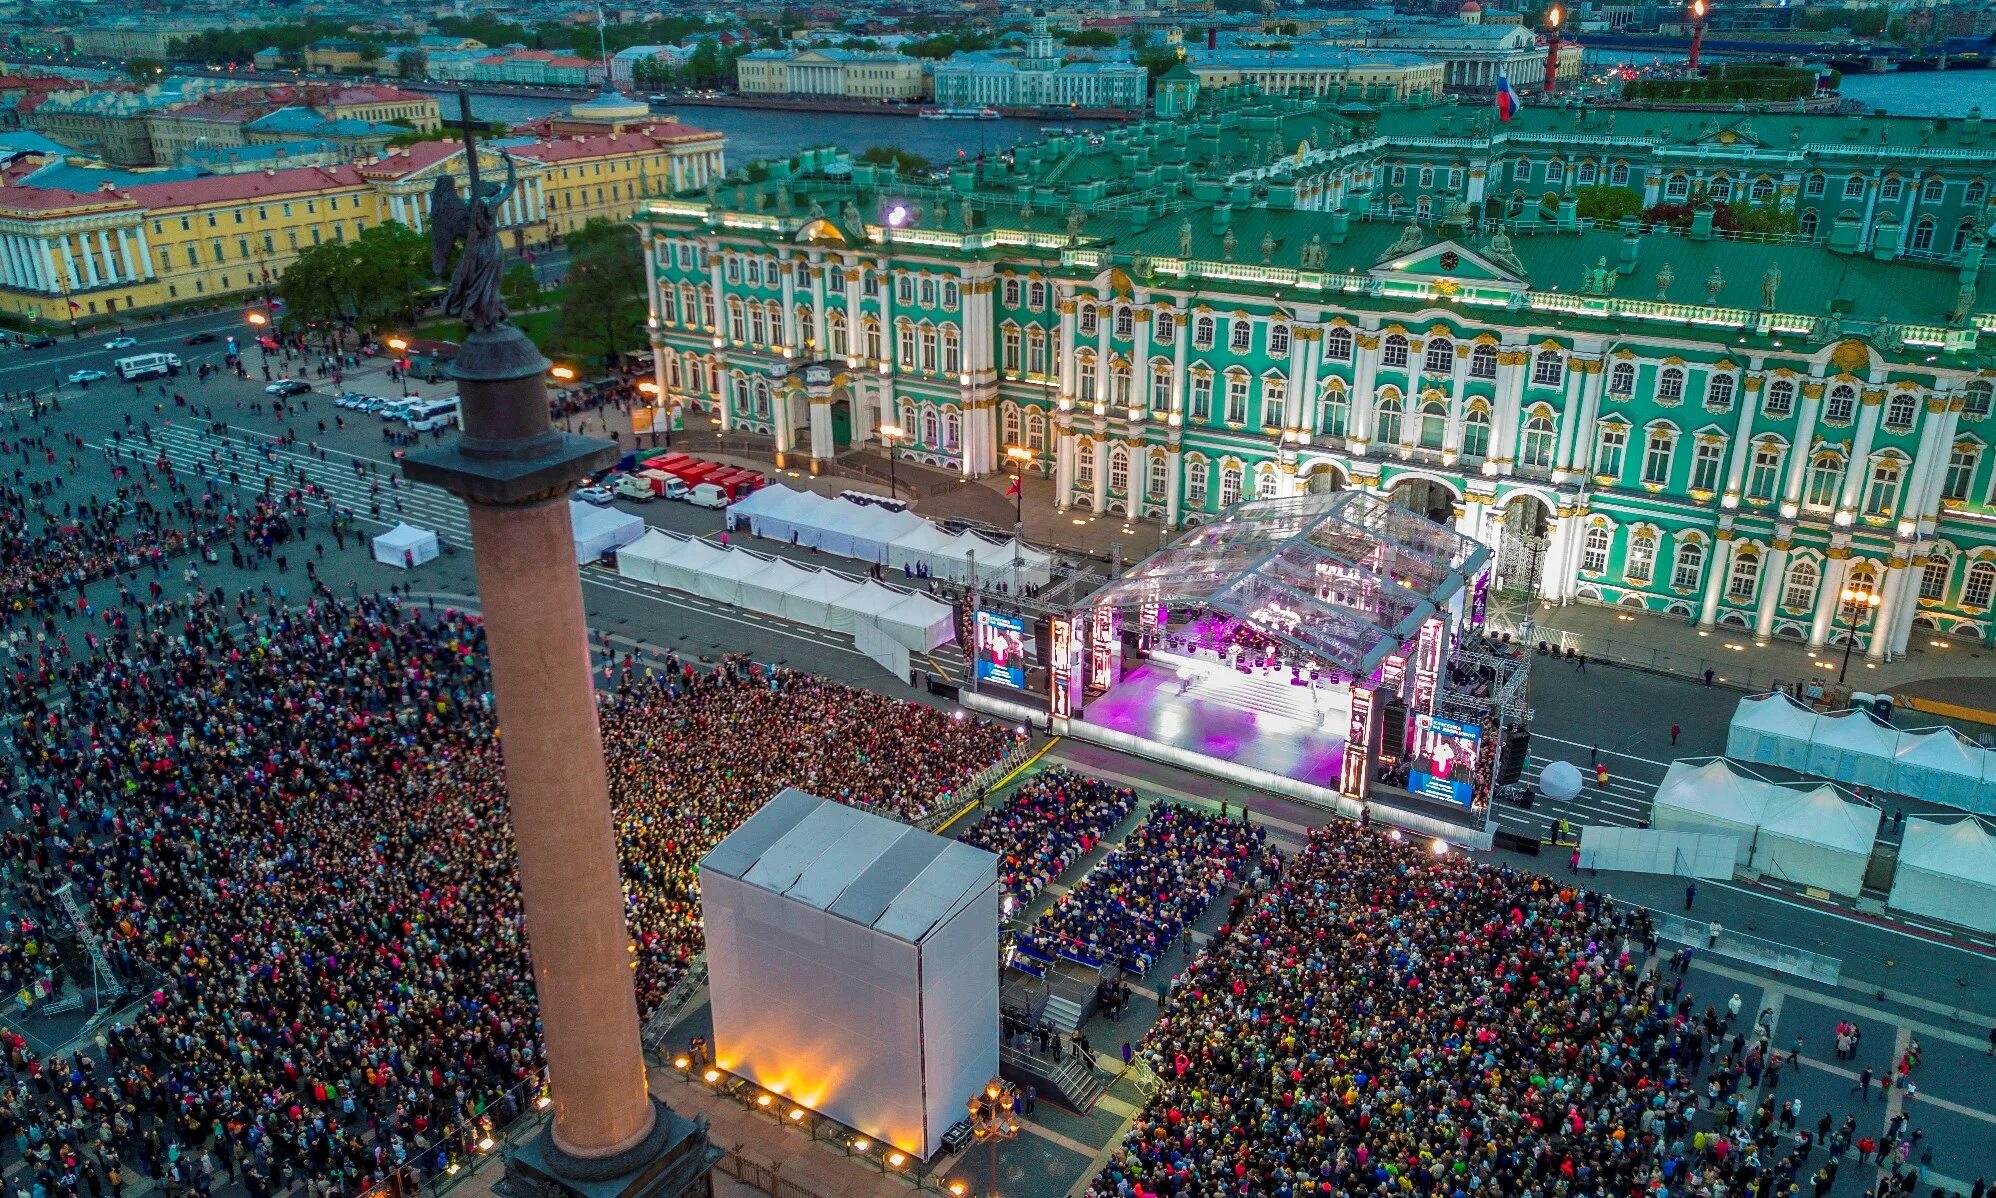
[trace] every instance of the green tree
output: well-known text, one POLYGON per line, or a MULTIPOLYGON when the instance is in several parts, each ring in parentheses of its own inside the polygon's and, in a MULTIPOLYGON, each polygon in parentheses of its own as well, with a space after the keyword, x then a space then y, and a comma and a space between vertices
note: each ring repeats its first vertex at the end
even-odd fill
POLYGON ((606 367, 614 363, 622 352, 640 341, 640 325, 645 315, 643 254, 635 228, 596 217, 568 237, 569 265, 562 304, 557 317, 551 343, 557 351, 595 358, 606 367))
POLYGON ((1087 28, 1075 31, 1065 32, 1061 35, 1062 43, 1068 46, 1090 48, 1105 48, 1117 45, 1120 39, 1111 30, 1096 28, 1087 28))
POLYGON ((398 51, 394 57, 394 65, 398 77, 407 80, 421 79, 426 76, 428 69, 427 55, 420 48, 408 47, 398 51))
POLYGON ((1601 223, 1612 224, 1627 215, 1640 215, 1643 207, 1641 195, 1628 188, 1608 185, 1580 187, 1575 193, 1577 201, 1577 212, 1580 217, 1601 223))
POLYGON ((135 82, 142 84, 154 82, 166 73, 167 64, 159 59, 147 57, 139 57, 128 60, 125 65, 125 71, 128 77, 135 82))
POLYGON ((358 258, 353 246, 344 242, 329 242, 307 248, 284 272, 277 288, 284 302, 283 324, 294 331, 315 330, 328 342, 337 339, 339 329, 352 326, 359 314, 359 293, 356 281, 358 258))
POLYGON ((502 297, 509 311, 518 314, 539 306, 542 302, 543 294, 533 267, 524 262, 515 261, 506 268, 501 281, 502 297))
POLYGON ((1135 57, 1135 62, 1147 70, 1152 81, 1156 80, 1183 60, 1180 48, 1171 46, 1157 46, 1140 51, 1135 57))
POLYGON ((356 294, 353 306, 356 317, 376 322, 393 317, 413 322, 414 297, 429 286, 433 278, 429 240, 400 222, 390 221, 369 227, 353 242, 352 281, 356 294))
POLYGON ((860 162, 894 166, 901 175, 909 175, 931 169, 932 163, 925 157, 899 147, 887 146, 873 146, 862 152, 859 157, 860 162))

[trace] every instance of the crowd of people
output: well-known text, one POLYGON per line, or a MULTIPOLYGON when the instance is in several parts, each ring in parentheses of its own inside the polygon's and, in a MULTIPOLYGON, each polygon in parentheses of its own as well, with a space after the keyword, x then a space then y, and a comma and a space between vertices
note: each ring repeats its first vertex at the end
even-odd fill
POLYGON ((1122 967, 1125 972, 1140 976, 1180 938, 1224 889, 1271 857, 1265 826, 1168 802, 1159 802, 1118 846, 1017 938, 1019 944, 1041 955, 1122 967))
POLYGON ((1161 1019, 1141 1049, 1162 1084, 1091 1188, 1096 1198, 1194 1198, 1315 1193, 1370 1196, 1652 1194, 1775 1196, 1830 1189, 1847 1149, 1869 1147, 1890 1170, 1871 1195, 1912 1195, 1918 1180, 1916 1133, 1889 1154, 1852 1141, 1854 1120, 1790 1138, 1800 1103, 1758 1095, 1746 1084, 1745 1034, 1711 1005, 1699 1016, 1679 974, 1644 965, 1656 937, 1641 908, 1619 907, 1597 892, 1447 853, 1357 824, 1322 826, 1270 887, 1243 891, 1225 928, 1170 989, 1161 1019))
POLYGON ((1134 790, 1080 774, 1063 766, 1042 770, 1013 792, 1002 808, 989 812, 957 838, 998 855, 999 879, 1010 901, 1009 910, 1021 910, 1033 902, 1049 883, 1084 858, 1108 832, 1127 818, 1137 802, 1134 790))
MULTIPOLYGON (((57 888, 69 882, 84 896, 113 971, 139 995, 138 1005, 74 1052, 42 1060, 18 1037, 0 1046, 0 1150, 13 1141, 39 1198, 102 1194, 146 1176, 201 1195, 238 1178, 252 1198, 302 1189, 313 1198, 352 1194, 401 1164, 429 1172, 523 1109, 539 1083, 533 987, 520 931, 482 628, 474 617, 336 596, 322 584, 297 607, 266 591, 164 598, 48 672, 10 682, 23 775, 5 797, 17 817, 7 843, 19 868, 3 963, 17 980, 51 976, 57 888)), ((912 818, 927 814, 1016 743, 1014 731, 800 675, 733 664, 711 675, 672 663, 650 675, 627 658, 603 700, 602 721, 645 996, 654 1001, 699 943, 692 870, 701 853, 785 784, 912 818)))

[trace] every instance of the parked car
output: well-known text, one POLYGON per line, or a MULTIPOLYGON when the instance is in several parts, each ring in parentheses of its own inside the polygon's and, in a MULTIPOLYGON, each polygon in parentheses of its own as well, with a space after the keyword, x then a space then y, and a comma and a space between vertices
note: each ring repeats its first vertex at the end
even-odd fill
POLYGON ((74 384, 82 384, 107 379, 111 377, 109 373, 100 369, 85 368, 75 371, 67 376, 67 382, 74 384))
POLYGON ((135 347, 140 344, 139 339, 129 335, 122 335, 107 342, 104 347, 108 350, 117 350, 135 347))
POLYGON ((580 488, 576 493, 576 498, 582 501, 599 507, 608 506, 613 502, 615 497, 611 490, 600 485, 594 485, 580 488))
POLYGON ((285 378, 277 380, 264 388, 267 394, 282 398, 307 393, 312 390, 311 385, 303 381, 285 378))
POLYGON ((219 334, 212 332, 198 332, 185 337, 183 343, 187 345, 194 345, 211 343, 219 339, 219 334))
POLYGON ((29 350, 53 347, 59 344, 58 339, 51 335, 42 334, 23 341, 23 348, 29 350))

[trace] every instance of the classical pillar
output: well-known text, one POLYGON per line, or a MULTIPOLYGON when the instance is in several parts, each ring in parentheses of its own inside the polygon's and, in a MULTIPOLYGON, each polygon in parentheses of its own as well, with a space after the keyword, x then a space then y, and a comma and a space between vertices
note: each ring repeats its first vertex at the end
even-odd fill
MULTIPOLYGON (((835 456, 836 447, 832 421, 832 398, 828 390, 822 395, 814 393, 809 396, 810 411, 809 420, 811 471, 814 475, 823 472, 835 456)), ((788 416, 788 403, 784 407, 784 413, 788 416)))
POLYGON ((1885 661, 1892 649, 1901 607, 1907 598, 1906 592, 1913 578, 1908 571, 1908 546, 1901 544, 1895 546, 1886 564, 1886 575, 1879 592, 1880 602, 1872 618, 1865 656, 1869 662, 1885 661))
POLYGON ((1548 521, 1551 543, 1538 580, 1538 590, 1541 598, 1554 603, 1564 602, 1566 594, 1567 571, 1564 565, 1569 559, 1572 544, 1579 531, 1578 515, 1561 513, 1548 521))
POLYGON ((1839 497, 1835 521, 1841 525, 1850 525, 1861 500, 1869 471, 1868 461, 1882 408, 1884 390, 1872 388, 1864 390, 1858 415, 1854 441, 1839 497))
POLYGON ((1057 511, 1066 511, 1072 503, 1072 495, 1076 480, 1079 447, 1072 423, 1072 413, 1064 408, 1055 414, 1054 423, 1056 442, 1055 479, 1057 511))
POLYGON ((1093 457, 1093 511, 1098 514, 1104 513, 1106 506, 1110 457, 1112 450, 1110 440, 1098 431, 1091 438, 1092 444, 1089 451, 1093 457))
POLYGON ((1798 515, 1812 448, 1816 424, 1820 414, 1824 392, 1824 384, 1812 380, 1803 385, 1803 399, 1781 495, 1780 514, 1783 519, 1793 519, 1798 515))
POLYGON ((1789 557, 1792 545, 1787 532, 1778 532, 1772 541, 1761 570, 1759 600, 1755 618, 1754 643, 1764 645, 1770 641, 1780 598, 1785 585, 1789 557))
POLYGON ((1816 599, 1808 643, 1809 650, 1818 651, 1827 645, 1833 624, 1838 618, 1842 604, 1841 593, 1847 580, 1850 566, 1850 550, 1846 547, 1833 547, 1827 551, 1825 567, 1816 599))
POLYGON ((704 1128, 676 1115, 649 1094, 629 955, 630 947, 591 673, 588 634, 566 497, 578 479, 617 460, 618 445, 552 429, 544 380, 549 365, 519 330, 503 323, 467 337, 453 367, 463 400, 462 432, 452 444, 411 454, 404 465, 410 480, 438 485, 466 501, 502 747, 508 814, 516 846, 522 920, 531 955, 553 1116, 547 1131, 520 1147, 507 1164, 540 1193, 648 1195, 706 1193, 711 1159, 704 1128))
POLYGON ((1175 441, 1167 448, 1159 451, 1167 454, 1166 490, 1165 499, 1165 520, 1168 527, 1175 530, 1180 526, 1183 485, 1182 473, 1183 469, 1182 452, 1180 447, 1175 441))
POLYGON ((1714 547, 1708 563, 1698 622, 1698 628, 1709 630, 1715 628, 1717 607, 1730 570, 1732 554, 1734 550, 1734 532, 1728 528, 1716 529, 1714 547))

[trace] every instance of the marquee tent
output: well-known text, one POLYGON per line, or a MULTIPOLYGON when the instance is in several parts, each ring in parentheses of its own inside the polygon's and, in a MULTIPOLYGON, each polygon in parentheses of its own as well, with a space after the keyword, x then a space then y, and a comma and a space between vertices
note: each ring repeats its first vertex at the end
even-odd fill
POLYGON ((691 578, 690 594, 739 606, 743 605, 744 580, 760 571, 770 559, 754 554, 730 548, 718 558, 702 566, 699 573, 691 578))
POLYGON ((1996 840, 1977 819, 1969 818, 1949 824, 1910 818, 1905 826, 1896 875, 1887 905, 1906 913, 1939 918, 1986 933, 1996 932, 1996 840))
POLYGON ((1953 729, 1945 726, 1926 732, 1902 732, 1896 755, 1894 791, 1973 811, 1996 809, 1988 796, 1985 775, 1996 755, 1968 741, 1953 729))
POLYGON ((1654 829, 1734 836, 1736 841, 1735 860, 1738 865, 1749 865, 1755 832, 1771 799, 1782 790, 1778 786, 1736 771, 1723 757, 1702 761, 1683 760, 1672 762, 1653 799, 1651 825, 1654 829))
POLYGON ((434 531, 403 523, 399 523, 392 528, 376 536, 371 544, 375 561, 398 568, 422 564, 436 558, 439 553, 439 539, 434 531))
POLYGON ((889 562, 892 543, 927 523, 922 517, 905 510, 893 510, 873 505, 839 501, 837 514, 845 533, 851 543, 846 555, 884 566, 889 562))
POLYGON ((1901 736, 1897 730, 1881 723, 1867 711, 1849 711, 1820 716, 1810 746, 1805 772, 1869 788, 1890 788, 1895 781, 1897 752, 1901 736))
POLYGON ((1742 698, 1729 728, 1726 756, 1740 760, 1775 765, 1800 771, 1807 768, 1810 741, 1820 716, 1780 690, 1767 694, 1742 698))
POLYGON ((848 594, 833 601, 831 607, 846 613, 854 622, 871 624, 911 650, 927 651, 954 638, 951 609, 946 605, 869 580, 848 594))
POLYGON ((1853 897, 1860 893, 1880 821, 1880 812, 1875 808, 1843 800, 1827 784, 1800 791, 1784 787, 1767 805, 1762 817, 1752 857, 1752 867, 1768 876, 1853 897))
POLYGON ((930 522, 924 521, 922 525, 896 538, 889 546, 888 565, 894 568, 928 566, 933 570, 933 562, 948 551, 954 544, 954 538, 930 522))
POLYGON ((656 584, 659 580, 657 574, 660 563, 674 551, 675 547, 687 539, 652 528, 644 536, 621 549, 618 555, 618 569, 621 576, 643 582, 656 584))
POLYGON ((742 577, 739 604, 748 609, 768 615, 781 616, 787 594, 811 580, 811 571, 780 558, 762 559, 761 568, 742 577))
POLYGON ((812 492, 796 490, 778 483, 757 490, 727 508, 727 524, 733 529, 746 519, 752 535, 814 547, 820 546, 820 531, 826 522, 821 511, 830 501, 812 492))
POLYGON ((854 629, 854 618, 850 612, 833 606, 837 600, 860 589, 862 584, 832 571, 813 570, 785 595, 780 616, 791 621, 848 633, 854 629))
POLYGON ((642 517, 611 507, 599 507, 571 499, 569 507, 577 563, 586 564, 599 558, 605 553, 636 541, 645 535, 647 527, 642 517))

